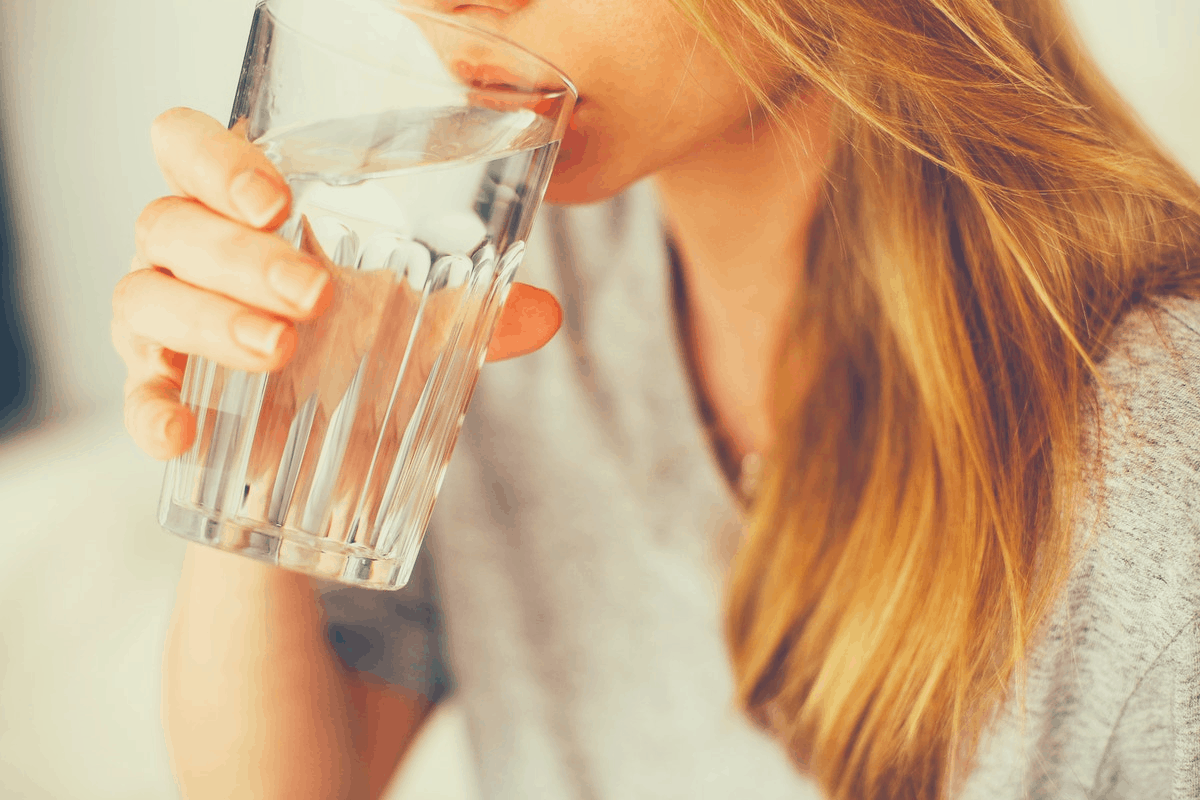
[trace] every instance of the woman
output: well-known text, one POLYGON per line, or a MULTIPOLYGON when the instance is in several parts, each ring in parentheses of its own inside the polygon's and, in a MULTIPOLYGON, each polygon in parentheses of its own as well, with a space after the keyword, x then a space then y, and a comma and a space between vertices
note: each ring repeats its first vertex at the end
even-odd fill
MULTIPOLYGON (((1150 138, 1085 55, 1058 0, 483 0, 434 4, 539 51, 574 78, 583 98, 548 192, 550 202, 522 274, 564 300, 524 285, 513 292, 490 353, 494 360, 538 350, 564 321, 566 330, 538 355, 486 370, 426 543, 436 565, 451 661, 487 797, 828 797, 833 798, 1200 797, 1200 582, 1195 577, 1200 354, 1200 189, 1150 138), (734 700, 770 739, 731 712, 734 700)), ((178 777, 188 797, 376 797, 428 706, 429 685, 395 670, 419 664, 432 635, 396 596, 327 593, 324 612, 308 579, 195 548, 188 555, 166 659, 165 717, 178 777), (377 632, 418 646, 355 663, 347 637, 377 632), (343 664, 327 648, 323 612, 333 618, 343 664)), ((273 369, 289 357, 295 321, 317 316, 329 296, 326 277, 267 233, 287 215, 287 187, 259 152, 198 113, 175 110, 154 124, 155 151, 176 196, 154 202, 137 222, 138 258, 115 294, 115 341, 128 362, 127 424, 146 451, 166 458, 188 445, 194 424, 177 401, 183 353, 199 353, 240 368, 273 369)))

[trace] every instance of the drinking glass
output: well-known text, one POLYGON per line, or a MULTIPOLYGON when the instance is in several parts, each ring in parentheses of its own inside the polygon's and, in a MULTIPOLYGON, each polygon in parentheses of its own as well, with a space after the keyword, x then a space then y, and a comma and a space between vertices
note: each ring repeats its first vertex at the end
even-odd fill
POLYGON ((230 370, 200 357, 189 358, 180 395, 197 419, 195 444, 167 466, 158 517, 163 527, 189 540, 347 584, 387 589, 407 583, 492 333, 525 248, 524 242, 546 187, 576 94, 569 80, 550 64, 505 39, 444 16, 382 0, 263 0, 256 7, 230 124, 262 149, 287 179, 293 196, 292 213, 277 234, 318 259, 330 273, 335 297, 328 311, 299 327, 296 355, 276 373, 230 370))

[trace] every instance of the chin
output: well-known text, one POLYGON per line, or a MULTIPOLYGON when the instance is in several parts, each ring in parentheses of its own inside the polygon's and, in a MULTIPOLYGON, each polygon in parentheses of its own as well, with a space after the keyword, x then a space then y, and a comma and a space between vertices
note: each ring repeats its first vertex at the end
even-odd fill
POLYGON ((638 177, 611 157, 606 137, 594 134, 588 135, 577 129, 570 129, 564 138, 545 195, 545 202, 562 205, 595 203, 611 198, 632 184, 638 177))
POLYGON ((582 173, 559 175, 556 170, 548 185, 544 201, 551 204, 566 205, 597 203, 611 198, 631 184, 627 181, 615 182, 605 180, 603 175, 582 173))

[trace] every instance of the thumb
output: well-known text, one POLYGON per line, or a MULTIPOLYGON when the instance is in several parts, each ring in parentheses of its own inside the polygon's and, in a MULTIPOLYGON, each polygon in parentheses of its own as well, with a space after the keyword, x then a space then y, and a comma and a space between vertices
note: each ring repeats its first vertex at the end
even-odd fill
POLYGON ((487 361, 498 361, 535 352, 549 342, 561 325, 563 314, 561 307, 553 295, 546 291, 521 283, 513 283, 488 349, 487 361))

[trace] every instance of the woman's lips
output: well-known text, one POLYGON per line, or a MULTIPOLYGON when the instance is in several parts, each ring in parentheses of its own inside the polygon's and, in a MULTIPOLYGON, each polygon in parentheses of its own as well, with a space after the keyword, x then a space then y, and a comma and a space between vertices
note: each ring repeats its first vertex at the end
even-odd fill
POLYGON ((530 85, 529 81, 494 63, 473 63, 465 61, 457 61, 451 66, 455 73, 464 83, 479 91, 496 91, 533 94, 549 94, 566 92, 566 87, 561 84, 538 84, 530 85))
POLYGON ((554 170, 557 175, 578 165, 582 162, 588 139, 584 129, 586 124, 579 118, 579 113, 585 104, 584 98, 580 98, 577 102, 565 128, 560 144, 554 170))

